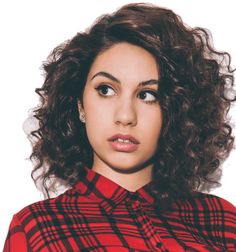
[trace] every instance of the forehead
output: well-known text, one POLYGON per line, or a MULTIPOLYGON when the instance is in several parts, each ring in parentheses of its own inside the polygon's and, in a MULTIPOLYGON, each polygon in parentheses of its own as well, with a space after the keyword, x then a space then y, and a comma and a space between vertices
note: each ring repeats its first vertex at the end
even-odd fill
POLYGON ((94 61, 90 69, 89 73, 88 78, 90 78, 95 74, 100 71, 104 71, 109 73, 117 77, 121 78, 121 80, 128 80, 132 79, 134 80, 141 81, 152 78, 158 79, 159 75, 159 70, 158 65, 154 56, 146 50, 138 46, 123 42, 124 43, 119 43, 114 45, 97 56, 94 61))

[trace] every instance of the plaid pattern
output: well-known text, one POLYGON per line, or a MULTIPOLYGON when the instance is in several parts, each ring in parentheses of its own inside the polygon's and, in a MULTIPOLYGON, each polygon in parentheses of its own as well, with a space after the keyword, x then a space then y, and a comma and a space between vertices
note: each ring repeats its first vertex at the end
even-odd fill
POLYGON ((31 251, 43 252, 83 251, 109 252, 160 251, 188 252, 207 251, 236 251, 236 208, 228 202, 218 197, 196 192, 196 196, 190 199, 177 200, 166 212, 157 212, 152 208, 153 199, 149 192, 149 183, 135 192, 130 192, 103 176, 85 167, 80 181, 75 186, 56 198, 37 202, 23 209, 13 217, 5 244, 4 251, 18 252, 31 251))

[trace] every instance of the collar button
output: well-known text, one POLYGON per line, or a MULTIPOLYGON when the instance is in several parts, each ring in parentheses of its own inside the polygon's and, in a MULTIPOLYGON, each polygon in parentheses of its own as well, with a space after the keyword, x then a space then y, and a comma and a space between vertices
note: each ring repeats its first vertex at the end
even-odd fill
POLYGON ((131 205, 133 209, 137 211, 141 209, 141 204, 139 200, 136 200, 132 202, 131 205))
POLYGON ((157 248, 161 248, 162 246, 163 245, 159 242, 157 242, 156 245, 157 248))

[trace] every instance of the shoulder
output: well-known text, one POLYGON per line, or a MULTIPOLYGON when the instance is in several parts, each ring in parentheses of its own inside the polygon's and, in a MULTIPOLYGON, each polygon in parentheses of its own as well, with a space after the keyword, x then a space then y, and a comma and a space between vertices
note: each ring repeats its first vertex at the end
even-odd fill
POLYGON ((28 226, 32 226, 40 223, 48 221, 55 217, 58 217, 60 214, 65 212, 69 205, 73 203, 73 198, 76 198, 75 192, 70 189, 56 197, 44 200, 39 201, 31 204, 25 207, 15 214, 14 217, 18 219, 22 226, 27 229, 28 226))
POLYGON ((210 228, 216 230, 221 230, 223 233, 228 231, 234 233, 234 238, 236 235, 236 207, 232 204, 226 200, 218 196, 210 194, 199 192, 195 192, 191 197, 179 199, 174 202, 172 211, 177 212, 180 218, 188 223, 192 223, 200 228, 210 228))
POLYGON ((58 207, 56 202, 62 202, 66 195, 66 193, 55 198, 36 202, 25 207, 13 216, 9 228, 3 251, 31 251, 32 249, 30 248, 29 241, 33 234, 39 237, 40 230, 44 230, 45 226, 43 222, 48 223, 53 215, 58 215, 56 210, 58 207))
POLYGON ((172 210, 176 213, 178 213, 178 217, 184 224, 186 228, 193 230, 193 232, 200 232, 202 237, 205 239, 211 240, 213 243, 223 247, 231 248, 235 249, 236 239, 236 207, 232 204, 226 200, 220 197, 210 194, 199 192, 195 192, 192 196, 184 199, 180 199, 176 200, 172 210))
POLYGON ((230 212, 236 214, 236 207, 231 203, 225 199, 218 196, 201 192, 195 192, 195 194, 193 196, 192 201, 196 202, 197 206, 203 209, 207 209, 211 210, 216 211, 230 212))
POLYGON ((204 214, 210 213, 214 212, 214 214, 223 215, 221 214, 228 215, 226 214, 232 215, 235 219, 236 217, 236 207, 231 203, 225 199, 222 198, 218 196, 201 192, 194 192, 191 196, 187 198, 183 198, 176 200, 174 206, 178 208, 182 212, 188 212, 192 211, 196 213, 198 212, 200 213, 204 212, 204 214))

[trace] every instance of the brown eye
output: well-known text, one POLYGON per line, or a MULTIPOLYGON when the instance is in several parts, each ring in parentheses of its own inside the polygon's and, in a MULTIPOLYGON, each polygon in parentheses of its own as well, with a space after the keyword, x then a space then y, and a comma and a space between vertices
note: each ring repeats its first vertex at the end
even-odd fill
POLYGON ((100 95, 105 96, 111 96, 115 94, 114 90, 110 87, 107 85, 101 85, 96 88, 96 89, 100 95))
POLYGON ((153 91, 141 91, 139 94, 139 98, 145 101, 146 102, 153 102, 157 101, 157 93, 153 91))

